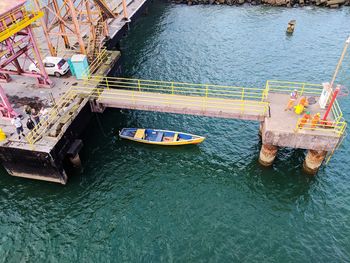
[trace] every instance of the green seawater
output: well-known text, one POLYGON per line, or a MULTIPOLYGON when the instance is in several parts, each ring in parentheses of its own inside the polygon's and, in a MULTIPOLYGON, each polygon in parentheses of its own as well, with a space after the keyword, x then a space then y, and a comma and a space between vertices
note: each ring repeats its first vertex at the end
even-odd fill
MULTIPOLYGON (((316 177, 312 178, 302 174, 301 167, 305 154, 303 150, 281 149, 272 168, 261 168, 257 161, 261 144, 258 134, 258 123, 243 121, 138 111, 109 109, 102 115, 94 115, 83 136, 84 147, 81 153, 84 169, 72 176, 66 186, 11 177, 2 171, 0 179, 0 262, 350 262, 350 208, 349 143, 348 137, 327 166, 323 166, 316 177), (120 140, 116 134, 123 127, 151 127, 182 131, 207 136, 206 140, 198 146, 171 148, 156 147, 120 140)), ((350 8, 336 10, 308 7, 295 9, 243 6, 187 6, 154 1, 149 8, 149 14, 140 18, 121 43, 125 76, 136 78, 260 87, 269 79, 304 81, 319 83, 330 80, 344 43, 350 32, 350 8), (285 29, 290 19, 298 20, 293 36, 286 36, 285 29)), ((350 86, 350 59, 347 55, 338 82, 350 86)), ((340 102, 346 118, 350 117, 349 98, 341 98, 340 102)))

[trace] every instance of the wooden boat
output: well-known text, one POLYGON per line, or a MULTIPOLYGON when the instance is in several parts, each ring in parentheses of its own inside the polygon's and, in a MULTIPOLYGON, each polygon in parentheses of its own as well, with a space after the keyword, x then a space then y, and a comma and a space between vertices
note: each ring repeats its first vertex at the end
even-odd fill
POLYGON ((288 26, 286 32, 286 33, 291 34, 293 33, 295 28, 296 20, 291 20, 290 22, 289 20, 288 26))
POLYGON ((206 138, 201 136, 185 133, 173 131, 154 129, 125 128, 124 128, 118 133, 121 138, 132 140, 138 142, 149 144, 162 145, 171 146, 193 144, 199 144, 206 138))

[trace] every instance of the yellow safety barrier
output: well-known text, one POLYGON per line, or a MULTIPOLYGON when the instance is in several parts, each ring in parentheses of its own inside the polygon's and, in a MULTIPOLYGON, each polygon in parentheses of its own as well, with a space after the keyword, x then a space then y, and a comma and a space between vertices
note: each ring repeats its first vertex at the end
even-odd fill
POLYGON ((104 48, 102 48, 100 52, 97 54, 95 54, 95 59, 90 63, 89 67, 82 75, 85 81, 85 83, 88 83, 97 69, 105 62, 108 56, 107 50, 104 48))
POLYGON ((320 96, 321 92, 322 92, 323 86, 320 84, 315 84, 300 82, 289 82, 285 81, 267 80, 265 88, 267 92, 282 93, 290 93, 295 90, 297 90, 299 95, 300 96, 304 95, 313 96, 320 96))
POLYGON ((73 90, 76 90, 78 93, 84 90, 91 94, 94 92, 103 98, 107 99, 121 99, 120 94, 116 94, 112 89, 123 90, 128 90, 133 92, 124 95, 123 100, 137 102, 155 102, 158 98, 158 104, 174 105, 195 106, 199 106, 198 98, 201 98, 202 109, 219 108, 223 110, 240 110, 241 113, 246 113, 253 112, 262 116, 267 116, 269 107, 268 103, 264 101, 266 97, 263 88, 250 88, 219 85, 185 83, 162 81, 123 78, 95 76, 90 76, 89 80, 84 82, 82 87, 74 87, 73 90), (182 95, 177 98, 174 97, 160 98, 159 95, 154 95, 154 93, 172 95, 182 95), (217 99, 216 103, 220 102, 221 105, 210 105, 210 99, 217 99), (226 102, 229 106, 225 107, 226 102), (160 99, 164 99, 164 101, 159 101, 160 99))
POLYGON ((29 143, 33 145, 34 144, 43 137, 43 136, 47 131, 50 128, 59 120, 59 118, 63 116, 66 111, 67 107, 72 103, 77 96, 78 95, 74 92, 73 92, 69 89, 59 100, 49 112, 46 119, 42 118, 39 124, 35 126, 33 130, 32 130, 26 135, 26 139, 29 143))
POLYGON ((174 105, 181 105, 184 107, 199 107, 203 110, 212 109, 223 110, 235 110, 239 113, 256 113, 256 115, 267 116, 269 103, 265 102, 232 99, 194 96, 173 96, 174 94, 148 92, 124 90, 122 93, 120 89, 87 88, 85 87, 73 87, 72 90, 78 94, 84 94, 90 98, 104 100, 118 100, 123 102, 142 103, 148 102, 153 103, 158 106, 163 105, 169 106, 174 105))
POLYGON ((295 131, 306 130, 318 131, 324 133, 333 133, 338 136, 341 137, 345 132, 347 125, 346 121, 342 118, 338 120, 332 121, 324 121, 320 120, 317 124, 312 124, 312 121, 308 120, 308 122, 304 123, 302 123, 302 118, 298 118, 296 126, 295 131))
POLYGON ((113 88, 133 90, 143 92, 154 92, 171 94, 186 95, 227 98, 242 100, 251 100, 263 102, 265 101, 266 95, 263 88, 252 88, 205 84, 198 84, 151 80, 133 79, 125 78, 107 77, 91 76, 89 80, 83 83, 84 87, 94 86, 99 85, 97 87, 109 89, 113 88))
POLYGON ((20 10, 16 10, 9 14, 10 15, 2 16, 0 19, 0 42, 1 42, 7 39, 31 24, 45 14, 42 11, 36 12, 27 11, 23 6, 20 10), (20 12, 21 12, 23 16, 15 16, 20 12))
POLYGON ((343 117, 343 113, 342 112, 339 104, 337 100, 335 100, 331 109, 334 119, 337 120, 341 119, 343 117))

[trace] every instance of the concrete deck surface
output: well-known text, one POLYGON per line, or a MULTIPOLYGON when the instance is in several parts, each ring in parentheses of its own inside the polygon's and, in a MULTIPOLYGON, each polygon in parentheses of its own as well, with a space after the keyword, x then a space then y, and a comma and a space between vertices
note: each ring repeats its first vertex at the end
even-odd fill
MULTIPOLYGON (((62 95, 70 88, 78 83, 77 79, 68 73, 68 74, 60 78, 54 77, 49 78, 56 84, 51 88, 38 88, 35 83, 35 79, 27 77, 15 76, 11 76, 12 81, 8 83, 0 83, 0 84, 4 89, 10 101, 12 106, 17 113, 23 115, 23 119, 22 122, 25 134, 30 133, 26 126, 28 116, 24 112, 25 105, 36 105, 38 111, 41 105, 45 108, 49 110, 53 107, 54 103, 51 98, 53 97, 56 103, 62 95)), ((17 134, 15 133, 15 129, 10 120, 0 119, 0 127, 3 129, 7 136, 7 141, 1 143, 6 143, 7 146, 17 148, 30 149, 29 145, 23 137, 19 141, 17 134)), ((41 140, 40 145, 43 146, 36 149, 46 151, 55 145, 55 140, 41 140)))
POLYGON ((265 104, 256 101, 248 102, 248 101, 241 106, 241 101, 231 99, 217 98, 208 98, 197 96, 176 95, 151 92, 142 92, 117 89, 107 90, 100 95, 98 102, 102 104, 106 107, 120 108, 163 112, 185 114, 198 115, 211 117, 230 118, 248 120, 263 121, 268 113, 267 106, 265 112, 265 104))
MULTIPOLYGON (((293 111, 284 111, 289 99, 289 94, 273 93, 269 92, 268 99, 270 103, 270 109, 271 117, 265 119, 263 133, 263 143, 284 147, 285 147, 320 150, 332 150, 336 145, 340 139, 338 134, 331 130, 324 130, 326 131, 317 130, 303 129, 295 131, 297 120, 303 115, 298 115, 293 111)), ((318 101, 306 109, 313 115, 319 112, 323 116, 326 111, 319 107, 318 98, 314 98, 318 101)), ((334 120, 333 116, 331 113, 328 120, 334 120)))
MULTIPOLYGON (((23 115, 22 123, 24 128, 24 134, 30 133, 26 126, 28 116, 24 112, 25 105, 33 105, 38 111, 42 105, 46 109, 50 110, 70 88, 74 87, 82 82, 69 73, 59 78, 52 76, 49 77, 54 83, 53 88, 38 88, 36 85, 36 80, 30 77, 12 76, 11 82, 7 83, 0 83, 0 84, 4 89, 10 101, 12 106, 17 113, 23 115)), ((22 137, 20 141, 10 120, 0 119, 0 127, 3 129, 7 136, 7 140, 1 143, 6 145, 10 147, 25 149, 32 149, 32 146, 22 137)), ((99 67, 98 74, 102 75, 106 75, 120 57, 120 51, 109 51, 109 56, 106 62, 99 67)), ((40 141, 36 143, 35 150, 38 151, 50 151, 60 137, 55 138, 53 137, 44 136, 40 141)), ((62 134, 67 127, 66 125, 65 125, 62 129, 62 134)), ((67 113, 62 111, 61 118, 67 113)), ((81 109, 83 105, 79 105, 81 106, 77 112, 81 109)), ((74 103, 69 106, 74 107, 74 103)), ((83 104, 86 103, 87 99, 83 104)))

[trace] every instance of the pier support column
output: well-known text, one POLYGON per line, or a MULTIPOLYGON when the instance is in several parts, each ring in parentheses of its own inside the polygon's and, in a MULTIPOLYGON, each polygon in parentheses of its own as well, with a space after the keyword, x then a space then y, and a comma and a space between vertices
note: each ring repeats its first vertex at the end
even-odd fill
POLYGON ((259 163, 264 166, 271 166, 277 154, 278 148, 277 146, 271 145, 263 144, 261 148, 260 154, 259 157, 259 163))
POLYGON ((91 101, 90 102, 91 111, 93 112, 100 113, 103 113, 105 109, 105 107, 101 104, 96 101, 97 100, 93 100, 91 101))
POLYGON ((259 127, 259 132, 258 133, 261 138, 262 136, 262 134, 264 122, 260 122, 259 127))
POLYGON ((304 172, 311 175, 315 175, 325 158, 327 153, 327 151, 322 151, 308 150, 306 157, 303 164, 303 168, 304 172))
POLYGON ((79 154, 77 154, 73 157, 69 157, 69 159, 72 164, 75 168, 81 168, 81 162, 79 154))

